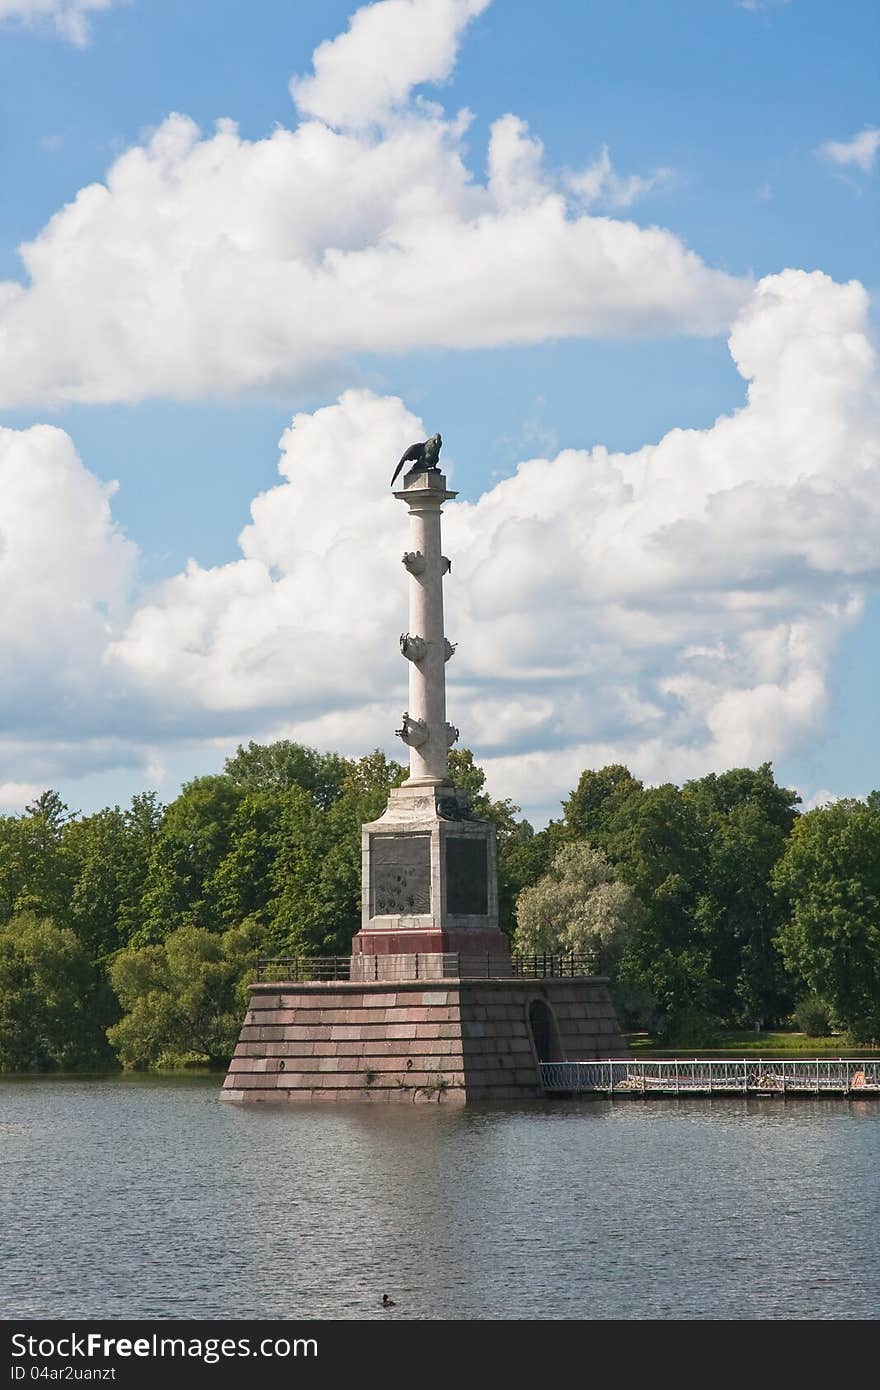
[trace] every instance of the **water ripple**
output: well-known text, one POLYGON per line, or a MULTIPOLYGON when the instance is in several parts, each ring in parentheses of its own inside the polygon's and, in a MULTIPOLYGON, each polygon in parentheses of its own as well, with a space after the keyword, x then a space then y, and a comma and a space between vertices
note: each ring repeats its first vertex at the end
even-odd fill
POLYGON ((602 1100, 452 1109, 371 1106, 239 1107, 219 1103, 217 1079, 184 1076, 89 1080, 8 1078, 0 1081, 0 1146, 6 1174, 0 1201, 0 1316, 76 1318, 364 1318, 376 1316, 382 1291, 392 1292, 399 1316, 410 1318, 865 1319, 880 1312, 877 1248, 880 1104, 829 1099, 766 1103, 745 1098, 616 1102, 602 1100))

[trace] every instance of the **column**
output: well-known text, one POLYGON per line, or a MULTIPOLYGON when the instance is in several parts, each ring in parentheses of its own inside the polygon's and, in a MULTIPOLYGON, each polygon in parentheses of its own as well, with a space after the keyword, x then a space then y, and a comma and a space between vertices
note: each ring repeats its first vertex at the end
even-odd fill
POLYGON ((403 562, 409 573, 409 632, 401 636, 401 648, 409 663, 409 705, 400 734, 409 747, 409 785, 437 786, 447 782, 447 751, 458 732, 446 721, 445 664, 452 650, 445 638, 443 608, 443 576, 450 566, 441 553, 441 513, 443 502, 458 495, 447 489, 445 477, 437 471, 425 470, 406 475, 403 490, 394 495, 408 503, 410 514, 410 548, 403 562))

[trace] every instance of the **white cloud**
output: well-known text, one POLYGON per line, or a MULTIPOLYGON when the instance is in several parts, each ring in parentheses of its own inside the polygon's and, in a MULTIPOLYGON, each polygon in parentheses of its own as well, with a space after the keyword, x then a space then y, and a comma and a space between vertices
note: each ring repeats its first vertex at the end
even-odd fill
POLYGON ((35 800, 45 789, 42 785, 29 783, 4 782, 0 784, 0 813, 19 813, 23 806, 35 800))
MULTIPOLYGON (((479 182, 466 162, 465 119, 412 103, 397 110, 382 129, 336 130, 314 118, 251 143, 227 120, 206 138, 186 116, 170 115, 145 143, 127 151, 111 166, 105 183, 87 186, 20 250, 29 283, 0 282, 0 406, 137 400, 152 396, 189 397, 324 382, 360 354, 412 352, 434 347, 462 349, 563 338, 724 332, 750 289, 747 282, 709 268, 669 231, 583 212, 583 198, 543 163, 541 145, 515 116, 504 116, 491 127, 487 182, 479 182)), ((372 22, 398 13, 436 39, 432 17, 458 18, 474 12, 476 4, 386 2, 360 14, 372 22)), ((636 182, 601 174, 596 196, 624 202, 636 195, 636 182)), ((400 69, 408 83, 415 72, 411 53, 400 69)), ((356 23, 344 38, 370 32, 356 23)))
MULTIPOLYGON (((174 115, 55 216, 23 253, 30 284, 0 283, 0 403, 182 396, 300 382, 364 352, 473 347, 565 336, 718 331, 736 315, 729 346, 749 390, 746 405, 704 430, 678 429, 630 454, 566 449, 531 459, 474 503, 447 507, 446 545, 455 562, 447 593, 450 636, 460 644, 450 674, 450 715, 490 770, 494 790, 530 806, 559 802, 585 766, 623 760, 646 779, 678 778, 790 753, 820 734, 828 709, 828 672, 838 640, 878 579, 880 403, 863 287, 791 269, 751 287, 707 267, 668 231, 583 213, 583 204, 625 207, 661 177, 616 174, 607 151, 578 175, 547 171, 542 142, 512 113, 492 125, 485 183, 466 164, 466 121, 412 100, 413 86, 449 76, 461 31, 483 0, 390 0, 358 13, 346 35, 317 51, 314 77, 294 84, 304 121, 258 142, 243 141, 230 121, 204 139, 189 119, 174 115), (390 36, 402 37, 391 83, 378 59, 390 36)), ((0 719, 15 735, 0 739, 0 807, 63 777, 128 765, 157 778, 182 755, 193 761, 242 738, 289 736, 354 753, 385 744, 405 702, 406 672, 395 638, 406 625, 405 516, 386 484, 402 448, 443 424, 414 417, 400 400, 349 389, 334 406, 296 416, 281 442, 280 484, 254 500, 237 562, 205 570, 197 563, 132 604, 137 552, 112 521, 111 492, 84 468, 67 434, 47 426, 0 431, 0 719)))
POLYGON ((83 467, 66 432, 42 424, 23 431, 0 428, 0 640, 4 675, 0 687, 0 723, 7 728, 25 729, 51 721, 53 703, 68 730, 91 721, 96 688, 103 684, 95 677, 114 627, 124 620, 137 552, 114 524, 109 503, 116 485, 104 486, 83 467))
MULTIPOLYGON (((748 384, 748 403, 706 430, 677 430, 631 454, 564 450, 554 458, 533 458, 475 502, 447 505, 445 544, 455 563, 447 591, 448 632, 460 644, 450 670, 450 715, 492 771, 495 790, 531 804, 564 796, 583 767, 622 759, 648 779, 676 778, 786 755, 820 733, 828 708, 827 674, 840 634, 861 615, 864 592, 879 579, 876 538, 880 517, 877 373, 865 328, 867 297, 862 287, 791 269, 761 282, 733 329, 730 351, 748 384)), ((384 741, 405 701, 406 668, 396 649, 396 634, 406 626, 406 583, 398 560, 406 538, 403 509, 384 489, 389 460, 439 422, 420 423, 399 400, 351 390, 335 405, 297 418, 282 440, 281 485, 255 499, 239 562, 207 570, 194 565, 144 602, 111 650, 110 669, 162 709, 167 729, 251 718, 256 731, 285 722, 287 734, 353 752, 384 741)))
POLYGON ((291 79, 290 92, 301 113, 336 127, 356 128, 384 120, 407 103, 413 87, 426 83, 438 83, 449 77, 456 60, 460 35, 469 21, 487 8, 490 0, 381 0, 356 11, 345 34, 321 44, 313 55, 313 75, 291 79))
POLYGON ((841 799, 840 795, 827 789, 820 789, 811 795, 803 798, 803 804, 801 809, 805 812, 832 804, 841 799))
POLYGON ((110 513, 115 485, 103 486, 82 464, 67 433, 42 424, 22 431, 0 428, 0 662, 0 765, 0 779, 6 784, 48 782, 60 771, 130 763, 133 722, 126 690, 103 665, 109 642, 124 626, 136 570, 137 548, 121 534, 110 513))
MULTIPOLYGON (((840 635, 860 618, 865 594, 880 578, 876 541, 880 521, 880 397, 875 360, 866 333, 867 297, 862 287, 791 269, 760 282, 731 333, 731 352, 749 388, 745 406, 702 430, 676 430, 630 454, 564 449, 551 458, 532 458, 473 503, 453 502, 446 509, 445 546, 455 561, 446 594, 449 635, 460 644, 450 667, 450 716, 488 768, 495 792, 552 812, 584 767, 620 760, 651 781, 788 756, 820 735, 829 709, 828 676, 840 635)), ((0 431, 0 648, 3 652, 0 718, 16 735, 0 742, 0 766, 7 791, 126 765, 153 779, 184 756, 189 769, 215 765, 219 751, 244 738, 292 737, 355 754, 378 744, 403 755, 391 734, 406 703, 406 669, 395 640, 406 625, 405 512, 386 488, 390 468, 405 446, 443 423, 419 420, 397 399, 354 389, 320 411, 298 414, 281 441, 280 484, 254 499, 237 561, 206 570, 196 563, 131 604, 136 553, 112 521, 111 492, 83 468, 67 435, 50 427, 0 431)), ((444 464, 454 486, 455 460, 448 440, 444 464)))
POLYGON ((840 166, 854 166, 867 174, 873 170, 880 145, 880 127, 867 127, 848 141, 826 141, 817 148, 816 154, 840 166))
POLYGON ((51 23, 58 33, 79 47, 85 46, 89 39, 88 16, 92 13, 109 8, 121 0, 0 0, 0 22, 10 20, 31 24, 51 23))
POLYGON ((670 179, 672 171, 667 168, 658 169, 648 176, 631 175, 622 177, 614 171, 607 145, 603 145, 597 160, 585 169, 568 177, 568 185, 588 206, 599 205, 611 208, 628 208, 638 199, 670 179))
POLYGON ((399 505, 387 489, 388 467, 415 438, 424 437, 422 424, 395 398, 381 398, 368 391, 348 391, 335 406, 297 416, 281 441, 283 483, 253 501, 251 524, 241 533, 242 560, 206 571, 192 561, 186 572, 161 585, 154 598, 137 612, 113 654, 154 699, 172 680, 185 707, 234 712, 256 707, 288 715, 293 707, 305 721, 324 717, 327 707, 349 712, 386 693, 401 677, 395 637, 405 624, 406 589, 402 580, 399 505))

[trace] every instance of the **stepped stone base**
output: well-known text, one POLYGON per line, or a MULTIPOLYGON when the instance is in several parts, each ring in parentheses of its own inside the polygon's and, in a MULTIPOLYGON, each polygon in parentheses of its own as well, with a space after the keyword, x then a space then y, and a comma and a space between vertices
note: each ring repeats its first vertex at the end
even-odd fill
POLYGON ((537 1051, 544 1060, 590 1060, 627 1056, 604 977, 533 979, 508 978, 306 983, 264 982, 251 986, 248 1011, 221 1095, 229 1101, 390 1101, 460 1103, 473 1100, 541 1098, 537 1051))

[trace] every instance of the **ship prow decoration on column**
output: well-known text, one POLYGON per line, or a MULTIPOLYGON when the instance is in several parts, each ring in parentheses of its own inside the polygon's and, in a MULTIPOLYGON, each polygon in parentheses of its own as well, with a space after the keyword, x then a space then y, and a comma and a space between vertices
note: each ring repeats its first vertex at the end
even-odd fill
POLYGON ((392 486, 407 461, 413 464, 393 494, 409 508, 410 543, 401 560, 410 586, 408 628, 399 638, 401 655, 408 662, 408 705, 395 732, 409 750, 409 777, 391 793, 383 816, 362 828, 362 927, 352 944, 352 979, 456 974, 474 958, 492 961, 492 974, 506 974, 510 948, 498 925, 497 866, 494 825, 475 816, 468 796, 449 781, 448 751, 459 738, 459 729, 447 719, 445 670, 457 647, 444 631, 443 585, 453 566, 441 549, 441 514, 444 503, 457 497, 437 464, 442 439, 438 435, 406 451, 392 479, 392 486))

